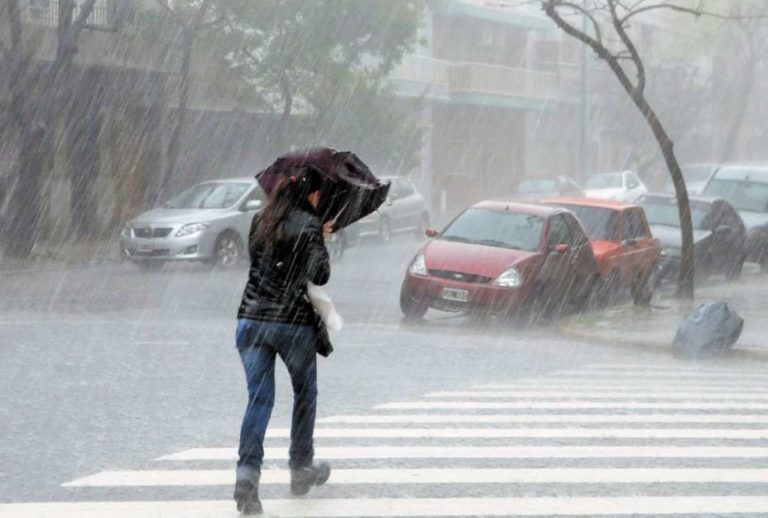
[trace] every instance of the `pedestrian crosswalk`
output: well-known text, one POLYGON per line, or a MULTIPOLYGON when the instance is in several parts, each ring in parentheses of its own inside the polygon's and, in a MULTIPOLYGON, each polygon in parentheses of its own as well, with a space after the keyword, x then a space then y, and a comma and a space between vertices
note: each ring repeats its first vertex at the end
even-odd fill
MULTIPOLYGON (((269 430, 261 483, 265 510, 269 516, 341 517, 360 516, 479 516, 768 515, 768 393, 764 391, 768 372, 693 365, 593 364, 536 377, 428 392, 415 400, 383 402, 365 413, 329 416, 317 420, 315 457, 333 462, 333 473, 328 485, 312 492, 308 498, 287 498, 289 474, 285 467, 290 429, 276 427, 269 430)), ((61 484, 73 497, 64 502, 0 504, 0 518, 66 517, 237 517, 230 495, 234 480, 235 445, 191 445, 187 450, 171 451, 147 463, 87 474, 61 484), (179 497, 179 490, 206 488, 209 498, 179 497)))

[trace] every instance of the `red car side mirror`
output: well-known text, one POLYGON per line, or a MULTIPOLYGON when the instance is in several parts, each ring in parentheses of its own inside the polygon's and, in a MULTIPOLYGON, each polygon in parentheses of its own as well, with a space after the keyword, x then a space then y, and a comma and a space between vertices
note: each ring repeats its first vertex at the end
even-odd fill
POLYGON ((425 233, 426 233, 426 236, 430 238, 434 238, 438 236, 439 235, 439 231, 436 229, 432 228, 428 228, 425 233))
POLYGON ((563 254, 569 252, 571 248, 570 245, 566 244, 559 244, 554 247, 554 251, 559 254, 563 254))

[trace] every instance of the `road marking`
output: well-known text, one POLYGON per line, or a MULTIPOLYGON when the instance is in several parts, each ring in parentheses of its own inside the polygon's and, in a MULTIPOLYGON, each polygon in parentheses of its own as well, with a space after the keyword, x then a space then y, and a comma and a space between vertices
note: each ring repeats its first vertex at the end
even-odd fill
POLYGON ((749 374, 766 374, 766 370, 750 368, 746 369, 733 369, 703 366, 692 366, 688 364, 672 365, 640 364, 606 364, 598 363, 596 364, 589 364, 582 367, 587 370, 594 370, 599 369, 603 371, 619 370, 618 371, 626 370, 634 372, 643 371, 661 371, 684 372, 699 372, 715 374, 731 374, 738 375, 746 373, 749 374))
POLYGON ((588 377, 592 379, 596 377, 609 379, 614 378, 631 378, 635 380, 672 378, 677 379, 695 379, 704 378, 715 381, 726 381, 732 379, 735 381, 747 379, 762 380, 768 380, 768 372, 764 373, 742 373, 737 372, 730 375, 696 371, 687 372, 673 371, 644 372, 630 371, 622 371, 610 372, 605 369, 597 369, 593 370, 585 369, 577 370, 562 370, 548 376, 556 379, 571 378, 581 378, 588 377))
POLYGON ((695 392, 718 393, 732 391, 747 393, 765 394, 765 384, 752 382, 744 384, 712 385, 693 385, 689 383, 677 383, 664 381, 662 385, 650 385, 646 383, 633 383, 626 381, 595 383, 584 380, 580 381, 548 381, 544 383, 538 382, 534 383, 526 382, 471 386, 472 391, 516 390, 525 391, 542 390, 542 386, 549 390, 599 390, 615 392, 654 391, 684 390, 688 392, 695 392))
MULTIPOLYGON (((301 517, 311 518, 318 517, 405 516, 574 516, 617 515, 734 514, 768 514, 768 496, 743 496, 715 495, 711 496, 694 496, 564 497, 466 498, 348 498, 263 500, 265 510, 270 516, 301 517)), ((194 501, 88 502, 67 502, 0 504, 0 518, 149 518, 230 518, 235 516, 234 503, 230 500, 194 501)))
MULTIPOLYGON (((317 447, 316 458, 327 459, 458 458, 476 458, 483 459, 506 458, 655 458, 768 458, 768 447, 757 447, 737 446, 731 447, 697 446, 552 446, 396 446, 346 447, 317 447)), ((157 461, 237 460, 237 450, 233 448, 195 448, 159 457, 157 461)), ((287 448, 265 447, 265 460, 287 460, 287 448)))
POLYGON ((429 393, 423 397, 430 398, 476 398, 499 399, 551 399, 555 398, 618 399, 682 399, 735 400, 739 399, 754 400, 768 400, 767 392, 736 392, 730 393, 722 391, 715 393, 685 392, 670 392, 665 389, 660 389, 656 391, 647 389, 643 391, 633 391, 623 394, 617 394, 612 391, 582 390, 557 391, 553 390, 509 391, 445 391, 429 393))
POLYGON ((720 392, 733 390, 744 391, 764 392, 765 383, 759 382, 729 382, 721 384, 700 384, 687 381, 664 380, 659 382, 643 382, 608 380, 566 380, 548 379, 532 381, 522 380, 511 383, 501 384, 492 384, 473 386, 471 390, 541 390, 545 387, 549 390, 618 390, 622 391, 641 390, 676 390, 720 392))
POLYGON ((478 410, 491 409, 676 409, 705 410, 768 410, 768 403, 716 402, 646 402, 627 401, 607 402, 581 401, 536 401, 488 402, 444 401, 398 402, 375 405, 374 409, 385 410, 402 410, 407 409, 414 410, 437 409, 451 410, 474 409, 478 410))
POLYGON ((749 414, 392 414, 390 415, 360 415, 334 416, 318 419, 317 424, 408 424, 475 423, 479 424, 496 423, 531 423, 536 422, 559 423, 586 423, 590 424, 613 423, 674 423, 763 424, 768 423, 768 414, 761 415, 749 414))
MULTIPOLYGON (((488 483, 515 484, 575 484, 678 483, 768 483, 768 469, 671 468, 544 468, 522 469, 455 469, 430 468, 426 469, 334 469, 330 483, 334 485, 367 484, 484 484, 488 483)), ((234 485, 235 469, 221 470, 159 470, 137 471, 106 471, 65 483, 61 487, 133 487, 234 485)), ((260 485, 290 484, 290 472, 286 470, 264 470, 261 474, 260 485)))
MULTIPOLYGON (((759 440, 768 439, 768 429, 682 429, 662 428, 658 429, 642 428, 577 428, 570 427, 566 428, 325 428, 315 429, 314 438, 321 438, 543 438, 624 438, 641 439, 660 438, 671 439, 675 438, 694 439, 728 439, 759 440)), ((268 429, 267 438, 290 438, 290 429, 268 429)))

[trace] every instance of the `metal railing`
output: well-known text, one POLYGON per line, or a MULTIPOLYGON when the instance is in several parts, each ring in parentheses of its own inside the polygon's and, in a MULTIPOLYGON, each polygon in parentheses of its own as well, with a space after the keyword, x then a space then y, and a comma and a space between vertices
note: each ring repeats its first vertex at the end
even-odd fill
MULTIPOLYGON (((97 0, 90 15, 87 20, 87 25, 94 28, 110 30, 115 28, 119 21, 119 12, 126 12, 126 3, 132 3, 132 0, 97 0)), ((55 0, 28 0, 23 13, 23 21, 27 23, 54 27, 58 26, 59 10, 59 3, 55 0)), ((72 16, 77 19, 80 8, 79 3, 72 16)))
POLYGON ((431 85, 447 86, 451 92, 462 93, 477 93, 535 99, 547 99, 572 96, 575 82, 567 75, 528 68, 517 68, 481 63, 459 63, 435 59, 427 56, 409 55, 395 69, 389 77, 395 80, 408 81, 431 85))
POLYGON ((469 63, 451 66, 449 73, 449 84, 452 91, 459 92, 480 93, 540 99, 545 98, 552 98, 558 96, 558 76, 554 73, 537 71, 532 69, 507 67, 487 64, 469 63))
POLYGON ((451 62, 435 59, 428 56, 408 55, 402 61, 393 71, 390 76, 391 79, 416 82, 433 85, 448 85, 448 72, 451 62))

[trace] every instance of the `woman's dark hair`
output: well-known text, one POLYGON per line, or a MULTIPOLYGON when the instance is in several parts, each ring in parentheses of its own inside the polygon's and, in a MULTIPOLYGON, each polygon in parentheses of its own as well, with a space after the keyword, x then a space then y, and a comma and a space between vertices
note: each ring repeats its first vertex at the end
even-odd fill
POLYGON ((276 241, 283 237, 282 224, 291 208, 297 207, 307 203, 307 198, 322 187, 323 179, 322 173, 312 166, 301 166, 289 170, 285 178, 281 180, 273 191, 266 206, 259 215, 258 222, 251 237, 263 243, 267 253, 271 252, 276 241))

